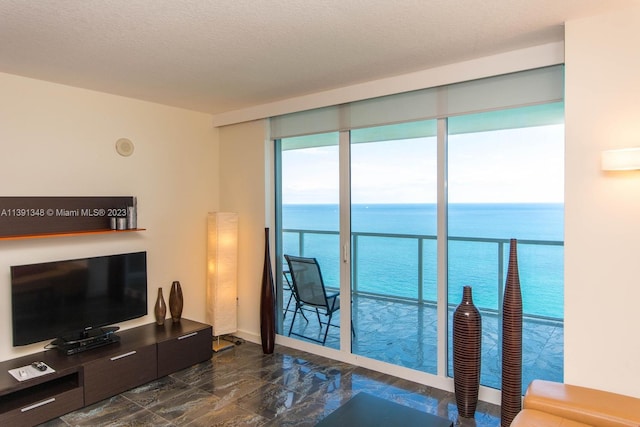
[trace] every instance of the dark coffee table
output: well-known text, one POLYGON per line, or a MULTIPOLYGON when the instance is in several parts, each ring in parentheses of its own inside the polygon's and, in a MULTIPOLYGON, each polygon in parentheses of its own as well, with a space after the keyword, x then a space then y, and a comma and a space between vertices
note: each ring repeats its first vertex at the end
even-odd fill
POLYGON ((368 394, 361 392, 355 396, 317 424, 316 427, 392 427, 453 427, 453 422, 447 419, 426 413, 368 394))

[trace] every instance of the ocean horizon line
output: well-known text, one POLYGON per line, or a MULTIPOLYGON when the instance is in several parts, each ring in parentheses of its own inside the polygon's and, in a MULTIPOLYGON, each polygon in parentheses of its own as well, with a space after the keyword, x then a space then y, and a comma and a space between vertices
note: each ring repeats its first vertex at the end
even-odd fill
MULTIPOLYGON (((449 202, 448 205, 471 205, 475 206, 482 205, 492 205, 496 206, 513 205, 518 205, 520 206, 525 205, 529 206, 542 205, 547 205, 560 206, 564 205, 564 202, 449 202)), ((436 206, 437 202, 409 202, 405 203, 399 202, 390 203, 378 202, 373 202, 371 203, 352 203, 352 205, 361 206, 371 205, 376 206, 436 206)), ((339 203, 322 203, 307 202, 303 203, 283 203, 283 206, 339 206, 339 203)))

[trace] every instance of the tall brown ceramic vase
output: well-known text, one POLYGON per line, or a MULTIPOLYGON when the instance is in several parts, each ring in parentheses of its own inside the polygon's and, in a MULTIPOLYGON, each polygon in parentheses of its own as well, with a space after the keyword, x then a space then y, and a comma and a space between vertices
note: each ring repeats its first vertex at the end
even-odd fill
POLYGON ((170 292, 169 302, 169 306, 173 322, 178 322, 180 321, 183 308, 183 296, 181 286, 179 281, 173 281, 170 292))
POLYGON ((163 325, 165 320, 167 308, 163 295, 162 288, 158 288, 158 293, 156 302, 154 308, 154 313, 157 325, 163 325))
POLYGON ((522 381, 522 316, 523 310, 517 258, 517 239, 511 239, 509 261, 503 302, 502 353, 502 386, 501 409, 501 426, 505 427, 510 426, 514 418, 521 411, 522 381))
POLYGON ((270 257, 269 244, 269 228, 265 228, 265 252, 261 291, 260 314, 260 328, 263 353, 270 354, 274 352, 275 338, 275 296, 273 276, 270 257))
POLYGON ((480 379, 481 357, 481 316, 479 311, 473 303, 471 286, 464 286, 462 300, 453 315, 453 359, 455 396, 459 414, 462 418, 473 418, 477 407, 480 379))

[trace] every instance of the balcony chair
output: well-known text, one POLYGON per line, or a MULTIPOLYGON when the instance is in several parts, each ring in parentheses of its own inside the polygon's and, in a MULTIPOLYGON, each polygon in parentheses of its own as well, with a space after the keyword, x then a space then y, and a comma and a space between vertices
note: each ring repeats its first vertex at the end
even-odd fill
MULTIPOLYGON (((296 335, 322 344, 326 343, 328 332, 330 326, 339 327, 339 325, 331 324, 331 320, 335 312, 339 310, 340 306, 339 292, 327 293, 323 280, 319 264, 315 258, 307 258, 288 255, 284 255, 288 265, 291 278, 293 293, 296 305, 288 335, 296 335), (322 333, 323 325, 326 325, 323 338, 322 340, 309 337, 293 332, 293 328, 298 311, 304 316, 301 310, 305 307, 311 307, 316 312, 320 326, 320 332, 322 333), (321 310, 324 316, 327 316, 327 322, 321 321, 321 310)), ((351 325, 351 329, 355 336, 353 325, 351 325)))
MULTIPOLYGON (((283 279, 284 277, 283 286, 283 290, 288 291, 289 293, 289 297, 285 308, 283 314, 283 320, 286 319, 287 312, 291 311, 290 308, 291 303, 294 301, 294 297, 297 301, 292 283, 291 274, 289 270, 283 270, 283 279)), ((305 321, 309 322, 303 311, 299 313, 301 313, 305 320, 305 321)))

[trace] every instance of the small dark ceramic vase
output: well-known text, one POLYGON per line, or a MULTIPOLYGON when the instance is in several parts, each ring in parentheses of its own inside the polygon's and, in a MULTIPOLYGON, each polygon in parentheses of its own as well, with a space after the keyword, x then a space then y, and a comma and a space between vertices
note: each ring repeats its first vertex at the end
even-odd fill
POLYGON ((477 407, 480 378, 481 356, 481 316, 479 311, 473 303, 471 286, 464 286, 461 304, 456 309, 453 316, 453 336, 454 380, 455 394, 459 415, 464 418, 473 418, 477 407))
POLYGON ((158 288, 158 292, 157 299, 155 304, 154 311, 155 318, 157 325, 163 325, 165 320, 166 312, 167 308, 163 295, 162 288, 158 288))
POLYGON ((179 281, 174 281, 172 284, 170 293, 169 302, 169 306, 173 322, 179 322, 180 320, 183 308, 183 296, 181 286, 179 281))

